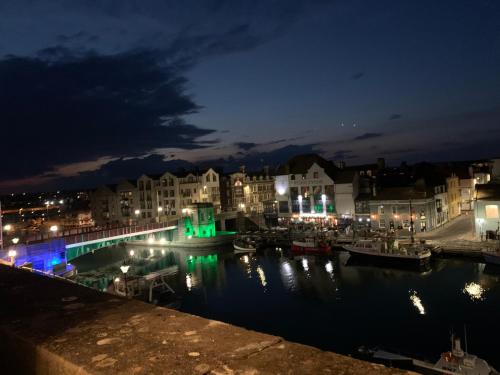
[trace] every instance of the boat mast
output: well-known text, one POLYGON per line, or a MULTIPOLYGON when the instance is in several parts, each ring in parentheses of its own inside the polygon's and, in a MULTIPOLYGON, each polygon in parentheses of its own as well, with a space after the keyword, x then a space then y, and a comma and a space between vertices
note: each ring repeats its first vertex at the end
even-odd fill
POLYGON ((468 353, 467 337, 466 326, 464 323, 464 336, 465 348, 465 352, 468 353))
POLYGON ((413 226, 414 222, 413 224, 412 206, 412 202, 410 197, 409 203, 410 219, 410 223, 411 241, 412 245, 414 242, 413 226))

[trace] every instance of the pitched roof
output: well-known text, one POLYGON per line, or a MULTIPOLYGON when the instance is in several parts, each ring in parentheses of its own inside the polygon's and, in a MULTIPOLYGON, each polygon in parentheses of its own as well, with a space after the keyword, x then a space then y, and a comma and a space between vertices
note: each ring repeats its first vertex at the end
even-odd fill
POLYGON ((418 190, 413 187, 389 187, 391 188, 386 188, 376 193, 376 196, 372 196, 369 200, 401 200, 420 199, 424 199, 430 196, 424 191, 418 190))
POLYGON ((315 163, 325 170, 326 174, 333 179, 335 174, 339 170, 332 162, 327 160, 316 154, 304 154, 293 157, 287 163, 279 168, 277 174, 305 174, 311 167, 315 163))
POLYGON ((491 184, 480 184, 476 185, 476 196, 477 200, 500 200, 500 184, 495 184, 489 183, 491 184))
POLYGON ((334 184, 339 184, 352 183, 356 174, 359 172, 355 170, 340 170, 335 173, 334 184))

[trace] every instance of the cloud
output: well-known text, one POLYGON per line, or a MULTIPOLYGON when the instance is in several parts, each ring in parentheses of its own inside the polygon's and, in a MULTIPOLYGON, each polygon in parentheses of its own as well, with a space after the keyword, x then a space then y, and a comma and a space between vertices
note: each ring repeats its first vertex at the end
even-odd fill
POLYGON ((353 159, 357 158, 357 155, 352 155, 353 151, 351 150, 338 150, 332 155, 332 159, 334 160, 338 160, 353 159))
POLYGON ((368 132, 354 138, 353 140, 356 141, 369 139, 376 138, 383 136, 383 133, 370 133, 368 132))
POLYGON ((360 72, 353 74, 351 77, 352 80, 358 80, 362 78, 365 74, 364 72, 360 72))
POLYGON ((241 149, 245 151, 249 151, 250 150, 258 145, 257 143, 249 142, 238 142, 234 145, 241 149))
POLYGON ((393 114, 389 116, 389 120, 396 120, 402 118, 402 115, 400 114, 393 114))
POLYGON ((48 172, 57 166, 108 157, 141 156, 157 148, 173 147, 183 149, 194 149, 213 144, 214 140, 202 141, 198 138, 215 133, 213 129, 203 129, 183 121, 181 116, 199 111, 199 107, 185 92, 186 79, 162 64, 161 54, 151 51, 139 51, 109 56, 100 56, 89 53, 82 56, 75 56, 62 47, 43 52, 40 57, 9 57, 0 61, 0 75, 2 79, 0 122, 9 128, 2 147, 3 155, 9 155, 11 163, 5 163, 0 172, 0 179, 21 178, 48 172))

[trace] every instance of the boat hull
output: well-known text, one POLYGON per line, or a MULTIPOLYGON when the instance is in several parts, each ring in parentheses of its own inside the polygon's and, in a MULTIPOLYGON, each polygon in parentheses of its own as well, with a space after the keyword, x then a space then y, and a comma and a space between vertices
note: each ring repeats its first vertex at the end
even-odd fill
POLYGON ((236 253, 240 253, 255 252, 256 250, 256 248, 254 247, 247 248, 238 246, 239 245, 233 244, 234 252, 236 253))
POLYGON ((396 254, 384 253, 374 253, 363 251, 358 250, 350 246, 344 246, 343 248, 349 252, 351 256, 355 257, 364 258, 368 259, 372 261, 383 262, 398 264, 409 264, 413 265, 424 266, 429 265, 430 260, 430 256, 426 257, 420 257, 398 256, 396 254))
POLYGON ((483 252, 483 257, 484 261, 488 264, 500 265, 500 253, 493 253, 483 252))

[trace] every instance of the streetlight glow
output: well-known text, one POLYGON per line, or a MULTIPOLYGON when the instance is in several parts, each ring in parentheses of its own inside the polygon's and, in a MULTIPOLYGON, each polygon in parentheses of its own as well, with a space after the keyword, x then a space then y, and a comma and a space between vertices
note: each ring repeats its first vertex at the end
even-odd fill
POLYGON ((8 231, 12 230, 12 226, 11 224, 8 224, 4 225, 3 229, 8 232, 8 231))
POLYGON ((19 238, 16 237, 12 239, 13 244, 15 245, 19 242, 19 238))
POLYGON ((49 230, 52 232, 57 232, 58 228, 58 227, 57 225, 54 225, 50 226, 49 230))
POLYGON ((9 250, 8 252, 8 256, 12 258, 16 257, 17 253, 17 251, 15 250, 9 250))
POLYGON ((129 254, 130 256, 134 256, 135 253, 134 250, 130 250, 129 254))

